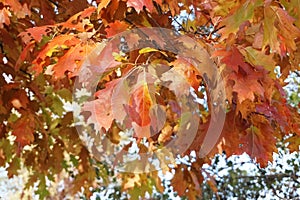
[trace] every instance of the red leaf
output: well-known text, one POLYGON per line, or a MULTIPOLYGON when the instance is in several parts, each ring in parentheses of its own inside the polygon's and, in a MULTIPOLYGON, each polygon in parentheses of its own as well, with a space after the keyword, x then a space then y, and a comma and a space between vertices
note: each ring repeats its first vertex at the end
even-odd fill
POLYGON ((263 76, 264 75, 259 72, 253 71, 254 70, 250 67, 245 65, 244 68, 239 67, 239 73, 233 72, 229 77, 229 79, 233 80, 235 82, 233 87, 233 91, 238 93, 238 99, 240 103, 244 101, 246 99, 250 99, 252 102, 254 99, 256 94, 257 95, 263 97, 265 92, 264 88, 260 82, 259 81, 263 76))
POLYGON ((33 50, 35 45, 34 41, 31 42, 25 46, 25 47, 22 51, 20 55, 18 60, 17 61, 15 65, 15 69, 18 70, 19 70, 20 65, 25 61, 28 56, 29 58, 30 52, 34 51, 33 50))
POLYGON ((220 56, 224 57, 220 60, 224 63, 229 67, 236 72, 238 72, 239 66, 244 67, 242 66, 246 65, 245 60, 243 56, 239 50, 235 47, 233 46, 231 50, 230 51, 224 50, 220 50, 213 53, 213 56, 220 56))
POLYGON ((274 105, 270 105, 267 103, 264 103, 256 105, 256 111, 265 115, 266 116, 271 118, 275 120, 280 126, 283 131, 288 132, 289 132, 288 129, 290 128, 288 122, 288 118, 290 118, 289 114, 284 112, 285 110, 286 112, 285 105, 280 104, 276 106, 274 105))
POLYGON ((12 105, 17 109, 23 108, 27 108, 27 107, 29 104, 29 99, 26 92, 24 90, 20 90, 18 91, 12 96, 11 101, 12 105))
POLYGON ((52 30, 50 29, 54 26, 50 26, 46 25, 48 26, 35 27, 26 29, 26 31, 19 34, 18 36, 22 37, 23 42, 26 44, 30 42, 32 38, 37 42, 39 42, 41 41, 43 36, 46 35, 48 35, 46 34, 52 30))
POLYGON ((246 152, 251 158, 256 158, 257 162, 262 166, 260 167, 266 167, 268 163, 268 161, 272 161, 273 157, 272 153, 277 151, 276 148, 276 140, 274 136, 274 132, 272 128, 264 117, 260 116, 255 116, 253 120, 254 125, 253 125, 245 131, 245 134, 241 136, 241 150, 246 152))
POLYGON ((108 24, 109 27, 104 30, 107 32, 107 37, 109 38, 117 34, 127 30, 128 26, 128 24, 123 21, 116 20, 115 22, 108 24))
POLYGON ((143 10, 144 5, 150 12, 152 12, 154 7, 153 4, 152 0, 128 0, 127 2, 127 6, 129 7, 133 7, 137 12, 138 13, 142 10, 143 10))

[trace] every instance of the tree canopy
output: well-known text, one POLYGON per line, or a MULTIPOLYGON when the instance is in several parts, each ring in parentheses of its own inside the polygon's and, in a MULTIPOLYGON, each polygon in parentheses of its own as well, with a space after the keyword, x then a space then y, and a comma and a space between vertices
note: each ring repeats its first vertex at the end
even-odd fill
POLYGON ((154 192, 161 193, 166 189, 159 174, 173 173, 170 186, 179 196, 195 199, 202 197, 202 183, 206 179, 213 192, 217 194, 217 183, 202 166, 212 162, 217 154, 223 154, 227 157, 247 153, 262 169, 268 166, 280 146, 284 146, 291 152, 299 152, 300 138, 299 91, 288 95, 284 90, 291 75, 299 78, 300 62, 300 0, 252 0, 232 1, 214 0, 210 1, 182 0, 72 0, 0 0, 0 95, 0 165, 7 167, 9 177, 17 176, 19 168, 26 168, 30 174, 25 190, 38 183, 36 193, 41 199, 54 195, 48 189, 48 182, 64 181, 64 191, 55 191, 56 195, 74 195, 81 190, 89 198, 93 190, 119 182, 119 192, 126 192, 132 200, 152 196, 154 192), (184 157, 186 162, 176 162, 176 159, 184 157))

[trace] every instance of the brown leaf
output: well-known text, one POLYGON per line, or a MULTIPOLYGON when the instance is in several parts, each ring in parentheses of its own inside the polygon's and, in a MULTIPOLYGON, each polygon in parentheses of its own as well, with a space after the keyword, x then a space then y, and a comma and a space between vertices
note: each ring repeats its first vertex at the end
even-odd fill
POLYGON ((24 146, 29 144, 33 142, 34 140, 34 134, 35 122, 33 116, 29 115, 19 118, 15 123, 14 122, 11 126, 13 130, 12 133, 12 134, 16 136, 16 142, 20 143, 21 146, 24 146))
POLYGON ((185 171, 178 167, 178 168, 175 169, 174 177, 172 178, 171 183, 173 187, 174 191, 176 191, 177 192, 179 196, 183 196, 185 193, 188 186, 188 182, 185 179, 185 171))

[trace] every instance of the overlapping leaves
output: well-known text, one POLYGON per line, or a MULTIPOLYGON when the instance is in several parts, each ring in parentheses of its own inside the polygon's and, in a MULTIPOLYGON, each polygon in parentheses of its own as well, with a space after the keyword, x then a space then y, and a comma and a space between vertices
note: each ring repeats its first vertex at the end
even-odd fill
MULTIPOLYGON (((125 128, 133 127, 137 138, 147 137, 152 143, 166 144, 177 132, 179 117, 181 112, 174 96, 191 92, 182 90, 182 85, 188 83, 194 90, 199 100, 204 98, 209 89, 203 90, 198 89, 207 86, 203 81, 203 72, 198 72, 194 66, 168 52, 162 52, 159 47, 141 51, 121 52, 127 45, 121 47, 114 46, 113 52, 106 50, 100 60, 94 60, 89 57, 97 47, 102 50, 105 41, 126 30, 137 27, 154 26, 172 27, 177 21, 170 21, 182 11, 196 15, 187 20, 184 26, 175 27, 178 33, 188 34, 206 48, 215 60, 226 84, 228 110, 224 127, 218 144, 205 159, 197 160, 190 171, 186 166, 177 166, 175 176, 172 182, 174 189, 182 196, 187 195, 191 200, 200 194, 199 185, 203 179, 201 169, 203 163, 216 153, 225 151, 228 156, 246 152, 262 166, 266 166, 272 159, 272 153, 276 151, 276 142, 291 134, 293 136, 285 141, 292 150, 299 150, 300 120, 298 110, 288 105, 283 91, 284 81, 291 71, 299 71, 300 52, 299 0, 266 1, 258 0, 232 1, 183 1, 114 0, 98 1, 97 9, 83 1, 56 2, 48 1, 13 1, 0 2, 1 73, 12 75, 13 84, 1 77, 0 117, 3 122, 0 131, 1 164, 10 163, 9 175, 17 174, 20 154, 27 167, 38 173, 32 175, 29 181, 33 184, 38 178, 41 180, 38 192, 42 197, 46 195, 45 175, 50 179, 64 169, 69 170, 73 166, 77 171, 74 187, 69 184, 70 191, 77 192, 83 185, 89 194, 89 186, 93 184, 95 175, 87 151, 83 146, 75 132, 70 115, 64 112, 62 99, 69 100, 72 89, 72 81, 78 74, 84 63, 92 62, 92 64, 109 65, 99 84, 94 100, 84 104, 84 110, 90 112, 89 122, 108 132, 116 127, 115 120, 125 124, 125 128), (118 84, 131 70, 141 67, 144 63, 158 66, 147 73, 155 71, 156 78, 170 83, 168 89, 146 81, 136 85, 131 85, 134 89, 122 96, 121 106, 112 105, 112 98, 118 84), (157 112, 166 112, 165 124, 161 124, 155 117, 157 112), (10 134, 16 137, 14 147, 6 137, 10 134), (22 147, 33 144, 33 151, 23 151, 22 147), (121 116, 115 116, 112 107, 119 109, 121 116), (177 73, 182 74, 182 79, 174 79, 177 73), (280 74, 275 74, 274 69, 280 67, 280 74), (71 159, 67 162, 66 151, 71 159), (162 69, 158 63, 168 67, 162 69), (203 28, 213 31, 203 32, 203 28), (159 106, 153 107, 156 102, 159 106)), ((197 136, 187 152, 200 149, 210 120, 210 110, 199 103, 200 122, 197 136)), ((132 35, 130 43, 150 43, 156 40, 161 47, 169 42, 163 39, 146 38, 140 35, 132 35)), ((150 191, 149 187, 140 190, 135 184, 128 184, 121 189, 129 191, 132 196, 150 191)), ((153 174, 155 187, 160 188, 157 174, 153 174)), ((146 177, 142 176, 136 179, 144 184, 146 177)), ((118 143, 119 139, 113 142, 118 143)))

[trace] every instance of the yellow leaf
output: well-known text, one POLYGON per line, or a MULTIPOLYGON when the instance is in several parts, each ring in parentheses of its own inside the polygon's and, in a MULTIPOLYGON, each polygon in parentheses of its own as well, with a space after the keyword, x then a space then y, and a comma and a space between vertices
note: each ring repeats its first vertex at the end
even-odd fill
POLYGON ((272 51, 277 51, 275 52, 280 53, 279 43, 278 36, 277 38, 278 31, 274 24, 276 15, 275 11, 269 6, 270 7, 265 7, 264 12, 264 16, 263 27, 264 31, 263 38, 263 47, 265 47, 269 44, 272 51))
POLYGON ((147 48, 144 48, 140 50, 139 49, 139 54, 142 54, 152 52, 156 52, 159 50, 149 47, 145 47, 147 48))
POLYGON ((262 66, 267 70, 270 72, 270 77, 275 79, 276 77, 274 71, 276 63, 273 59, 273 55, 272 54, 268 55, 267 56, 264 52, 256 50, 255 49, 251 47, 248 47, 244 49, 246 50, 241 53, 245 56, 246 60, 246 61, 255 66, 262 66))
POLYGON ((228 37, 230 33, 234 33, 237 32, 241 24, 246 21, 249 20, 250 20, 250 22, 254 15, 254 9, 259 6, 261 6, 263 2, 261 0, 253 1, 248 0, 236 10, 235 9, 234 13, 232 9, 232 13, 234 14, 229 15, 221 22, 220 26, 226 26, 219 32, 221 33, 223 38, 224 38, 228 37))

